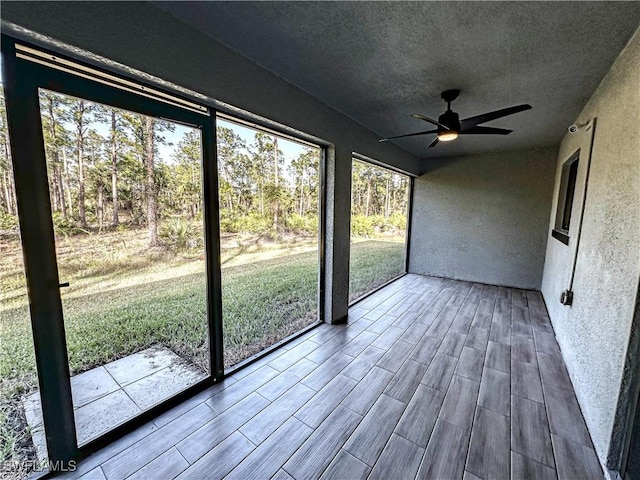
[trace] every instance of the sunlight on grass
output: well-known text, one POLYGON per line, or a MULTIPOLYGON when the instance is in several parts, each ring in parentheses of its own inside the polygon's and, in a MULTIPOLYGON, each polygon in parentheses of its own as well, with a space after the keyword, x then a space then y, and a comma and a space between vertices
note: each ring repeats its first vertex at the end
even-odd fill
POLYGON ((368 293, 397 276, 405 272, 405 246, 404 239, 398 239, 390 241, 368 240, 351 244, 349 291, 349 302, 353 302, 362 296, 368 293))
MULTIPOLYGON (((96 284, 83 296, 65 294, 65 321, 71 372, 75 374, 158 343, 165 345, 203 368, 207 365, 206 340, 206 304, 204 274, 185 273, 177 276, 181 269, 175 266, 154 275, 150 273, 138 273, 135 288, 104 289, 99 279, 94 279, 96 284)), ((248 344, 263 344, 283 329, 294 331, 316 318, 317 290, 317 252, 310 251, 223 268, 224 286, 223 293, 226 354, 234 358, 241 354, 231 352, 235 348, 243 348, 248 344), (296 325, 287 324, 295 319, 296 325)), ((15 392, 16 384, 9 387, 15 377, 29 378, 28 386, 35 387, 35 372, 28 306, 23 302, 20 306, 2 307, 0 323, 3 341, 0 350, 0 371, 4 394, 9 389, 15 392)), ((399 273, 404 253, 403 243, 370 240, 352 244, 352 271, 350 286, 352 299, 399 273)), ((189 261, 182 267, 188 272, 189 261)))
MULTIPOLYGON (((164 345, 204 370, 208 370, 208 354, 206 312, 206 285, 203 272, 203 260, 166 252, 147 252, 146 256, 136 249, 134 239, 115 232, 101 249, 90 236, 77 238, 94 252, 94 262, 83 269, 65 272, 74 288, 63 291, 65 323, 71 374, 76 374, 154 345, 164 345), (109 245, 124 241, 131 247, 132 257, 119 260, 128 267, 124 283, 104 266, 110 261, 109 245)), ((317 243, 304 241, 287 247, 234 255, 223 269, 224 343, 225 365, 233 365, 317 320, 317 243)), ((10 404, 19 404, 19 397, 38 388, 29 313, 20 273, 11 272, 3 281, 0 315, 0 401, 3 408, 0 412, 0 435, 11 436, 4 408, 10 404)), ((350 290, 353 299, 399 273, 404 257, 404 243, 368 240, 352 244, 350 290)))

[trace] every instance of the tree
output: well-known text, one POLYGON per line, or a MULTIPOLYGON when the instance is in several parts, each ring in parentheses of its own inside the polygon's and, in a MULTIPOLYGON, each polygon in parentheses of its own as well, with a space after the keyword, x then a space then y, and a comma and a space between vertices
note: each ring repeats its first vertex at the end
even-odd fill
POLYGON ((230 128, 217 126, 217 153, 221 207, 226 208, 230 214, 240 214, 234 210, 246 211, 251 201, 251 182, 249 178, 249 165, 250 161, 243 152, 247 152, 247 147, 243 139, 230 128))
POLYGON ((123 128, 123 119, 119 111, 113 108, 108 108, 107 111, 110 122, 109 139, 110 162, 111 172, 111 187, 112 209, 112 224, 114 227, 120 224, 119 211, 119 196, 118 181, 120 153, 120 149, 124 147, 126 143, 126 135, 123 128))
POLYGON ((277 234, 279 225, 278 225, 280 205, 280 190, 279 183, 280 185, 279 176, 278 139, 274 136, 273 147, 274 171, 274 188, 275 196, 274 194, 273 217, 273 231, 277 234))
POLYGON ((0 207, 8 214, 12 216, 17 215, 17 209, 13 179, 13 172, 9 148, 9 141, 3 90, 0 85, 0 169, 1 175, 0 179, 1 185, 0 207))
POLYGON ((110 178, 110 165, 105 153, 106 140, 94 129, 90 129, 87 134, 85 143, 87 154, 86 166, 87 168, 87 184, 90 188, 90 195, 95 195, 95 207, 94 209, 100 232, 104 226, 105 221, 106 201, 106 193, 110 178))
POLYGON ((408 177, 377 166, 354 160, 352 174, 352 213, 355 217, 359 215, 370 216, 380 216, 387 219, 384 224, 399 225, 397 215, 406 216, 408 203, 408 177))
POLYGON ((299 215, 303 216, 317 209, 318 181, 319 155, 317 150, 313 149, 307 148, 305 152, 299 155, 297 159, 292 159, 290 167, 290 171, 295 183, 295 193, 294 193, 296 208, 299 215))
POLYGON ((137 114, 122 112, 123 123, 131 133, 131 149, 130 154, 132 158, 137 158, 137 164, 142 167, 140 171, 134 164, 127 167, 130 177, 127 181, 129 188, 129 200, 132 216, 136 222, 146 222, 148 233, 148 245, 151 247, 159 245, 158 236, 159 204, 158 199, 158 178, 161 174, 161 169, 157 169, 157 147, 161 144, 167 144, 166 139, 160 134, 165 131, 174 131, 175 125, 169 122, 137 114))
POLYGON ((62 96, 53 92, 41 90, 40 95, 44 138, 47 161, 52 207, 53 211, 61 212, 65 219, 69 218, 68 210, 72 208, 71 204, 67 201, 69 194, 68 176, 65 174, 64 163, 61 159, 61 152, 68 146, 69 134, 63 125, 70 121, 68 109, 68 101, 62 96))
POLYGON ((282 188, 281 175, 281 166, 284 162, 284 157, 282 152, 278 148, 276 138, 264 132, 259 131, 255 133, 255 142, 252 146, 253 166, 252 171, 253 177, 257 179, 259 192, 260 210, 260 215, 265 216, 269 212, 273 220, 272 227, 276 234, 279 227, 279 214, 281 206, 281 201, 286 195, 286 189, 282 188))
POLYGON ((158 220, 157 199, 157 193, 154 175, 155 151, 155 134, 156 120, 151 117, 144 117, 144 127, 145 131, 144 140, 144 157, 146 181, 145 193, 146 197, 147 211, 148 245, 153 247, 158 245, 158 237, 157 224, 158 220))
POLYGON ((86 214, 85 181, 84 145, 86 138, 88 126, 91 120, 91 115, 95 108, 93 104, 88 103, 82 99, 76 99, 71 101, 71 118, 75 128, 75 143, 77 159, 78 173, 78 212, 80 224, 84 229, 87 225, 86 214))
POLYGON ((202 147, 201 143, 200 132, 196 130, 191 130, 185 134, 178 144, 173 156, 177 165, 173 168, 172 185, 170 189, 176 197, 177 203, 174 207, 180 213, 184 213, 185 206, 190 217, 194 218, 200 209, 202 187, 201 182, 202 147))

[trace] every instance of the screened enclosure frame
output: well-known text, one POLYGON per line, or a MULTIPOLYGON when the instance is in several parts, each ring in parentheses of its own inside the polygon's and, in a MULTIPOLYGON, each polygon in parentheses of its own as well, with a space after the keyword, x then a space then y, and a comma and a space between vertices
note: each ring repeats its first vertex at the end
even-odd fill
MULTIPOLYGON (((224 375, 229 376, 249 365, 321 324, 325 321, 324 315, 325 295, 325 261, 326 206, 327 150, 326 145, 319 142, 305 139, 272 126, 267 126, 254 120, 250 120, 238 115, 218 110, 212 112, 217 124, 218 118, 230 123, 263 132, 315 148, 319 149, 319 185, 318 208, 318 270, 317 321, 276 342, 257 353, 224 370, 224 375)), ((218 166, 216 161, 216 176, 218 166)))
MULTIPOLYGON (((6 106, 26 277, 28 289, 35 355, 49 462, 59 466, 100 446, 170 407, 177 401, 223 377, 222 363, 220 297, 217 209, 217 178, 215 174, 215 123, 206 107, 199 113, 162 100, 127 91, 24 58, 20 58, 24 43, 3 35, 2 46, 6 106), (38 92, 41 88, 102 104, 187 125, 201 130, 207 291, 207 324, 209 351, 209 375, 171 399, 157 405, 80 448, 77 442, 58 269, 38 92)), ((61 57, 50 53, 53 62, 61 57)))
POLYGON ((301 138, 255 120, 250 120, 256 127, 318 147, 320 152, 319 167, 318 321, 244 361, 229 371, 224 370, 218 182, 216 142, 216 121, 217 113, 245 122, 242 116, 225 112, 202 102, 197 103, 175 92, 147 84, 134 77, 129 78, 6 35, 2 35, 2 53, 5 97, 17 202, 39 388, 41 397, 49 466, 60 468, 97 450, 206 388, 323 322, 324 318, 324 263, 327 148, 329 144, 301 138), (201 133, 204 237, 207 287, 207 331, 209 351, 209 376, 80 447, 77 442, 68 358, 48 180, 48 176, 38 92, 40 88, 199 129, 201 133), (38 54, 31 58, 29 49, 38 54), (69 64, 80 66, 75 71, 69 64))
MULTIPOLYGON (((349 308, 407 274, 409 270, 412 217, 415 175, 361 154, 354 152, 352 154, 352 164, 354 160, 387 170, 396 174, 405 175, 408 179, 407 216, 405 231, 406 232, 405 245, 404 271, 388 280, 357 298, 349 302, 349 308)), ((353 175, 353 164, 350 171, 353 175)))

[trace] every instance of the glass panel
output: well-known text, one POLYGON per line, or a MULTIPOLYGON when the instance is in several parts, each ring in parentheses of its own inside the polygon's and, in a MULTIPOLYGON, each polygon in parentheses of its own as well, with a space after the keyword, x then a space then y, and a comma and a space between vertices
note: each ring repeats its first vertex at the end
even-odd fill
POLYGON ((205 255, 203 235, 201 160, 201 131, 171 122, 117 109, 49 91, 40 90, 40 101, 66 335, 78 442, 82 445, 208 376, 205 255))
POLYGON ((0 316, 0 478, 26 478, 31 472, 47 470, 47 450, 41 410, 37 408, 39 403, 38 384, 22 250, 19 232, 17 210, 3 92, 0 85, 0 316))
POLYGON ((320 175, 319 171, 320 149, 282 138, 218 118, 217 124, 218 160, 221 238, 223 314, 225 369, 235 365, 305 327, 318 321, 318 276, 319 269, 318 248, 320 175))
POLYGON ((564 203, 564 209, 562 223, 562 229, 568 232, 570 224, 571 212, 574 198, 577 175, 578 163, 578 158, 569 165, 568 174, 566 196, 564 203))
POLYGON ((351 223, 351 242, 349 298, 351 303, 397 276, 405 272, 406 237, 409 191, 409 177, 384 168, 353 159, 352 172, 351 223))

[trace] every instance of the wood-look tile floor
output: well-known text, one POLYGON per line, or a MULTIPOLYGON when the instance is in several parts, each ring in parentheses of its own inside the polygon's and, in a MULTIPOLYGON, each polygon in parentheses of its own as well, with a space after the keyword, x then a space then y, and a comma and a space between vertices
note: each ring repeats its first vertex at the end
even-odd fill
POLYGON ((407 275, 350 308, 348 325, 323 325, 214 386, 81 462, 73 477, 107 479, 346 479, 593 479, 603 477, 540 293, 415 275, 407 275))

